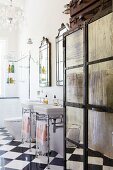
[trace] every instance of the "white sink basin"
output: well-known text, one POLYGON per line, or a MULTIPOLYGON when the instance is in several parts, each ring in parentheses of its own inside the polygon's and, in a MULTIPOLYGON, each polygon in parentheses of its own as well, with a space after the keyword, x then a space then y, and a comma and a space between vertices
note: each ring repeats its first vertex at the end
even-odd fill
POLYGON ((63 107, 59 106, 55 106, 51 104, 47 104, 39 103, 38 101, 26 100, 28 101, 21 102, 22 106, 22 108, 27 109, 31 109, 31 110, 40 114, 44 114, 47 115, 52 118, 56 118, 60 116, 61 115, 63 115, 63 107))
POLYGON ((56 118, 60 116, 61 115, 63 115, 63 107, 59 106, 56 106, 48 104, 36 104, 38 105, 34 105, 33 108, 34 111, 40 114, 44 114, 47 115, 52 118, 56 118))
POLYGON ((43 104, 36 100, 23 100, 25 101, 21 101, 22 108, 26 109, 30 109, 33 110, 34 105, 39 105, 43 104))

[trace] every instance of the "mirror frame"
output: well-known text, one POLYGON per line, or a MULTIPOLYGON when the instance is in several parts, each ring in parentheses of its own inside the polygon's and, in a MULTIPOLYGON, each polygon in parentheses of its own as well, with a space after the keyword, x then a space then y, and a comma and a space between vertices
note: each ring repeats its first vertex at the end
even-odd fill
POLYGON ((51 44, 47 38, 43 37, 42 42, 41 40, 41 44, 39 48, 39 86, 42 87, 47 87, 51 86, 51 44), (43 54, 44 51, 47 55, 48 56, 44 56, 44 52, 43 54), (43 81, 42 79, 43 77, 43 81))
POLYGON ((56 85, 59 86, 63 86, 63 35, 64 33, 68 31, 68 30, 64 24, 65 23, 62 23, 60 28, 58 30, 58 35, 56 37, 56 85), (61 71, 60 68, 60 63, 62 62, 62 75, 62 79, 60 80, 59 72, 61 71), (60 50, 59 44, 62 40, 62 53, 61 55, 60 50), (62 60, 61 62, 60 58, 59 55, 60 57, 62 54, 62 60), (63 34, 61 34, 59 33, 63 32, 63 34), (62 31, 65 30, 64 32, 62 31))

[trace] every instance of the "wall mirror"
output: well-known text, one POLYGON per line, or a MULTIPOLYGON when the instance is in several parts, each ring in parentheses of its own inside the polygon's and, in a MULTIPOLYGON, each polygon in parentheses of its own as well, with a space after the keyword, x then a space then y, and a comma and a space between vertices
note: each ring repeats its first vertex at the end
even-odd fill
POLYGON ((51 66, 51 44, 47 38, 43 37, 43 40, 41 42, 41 46, 39 48, 39 86, 42 87, 46 87, 51 85, 51 70, 50 72, 51 66))
POLYGON ((62 22, 61 27, 58 31, 58 34, 56 38, 56 85, 59 86, 63 86, 63 34, 68 30, 64 24, 62 22))

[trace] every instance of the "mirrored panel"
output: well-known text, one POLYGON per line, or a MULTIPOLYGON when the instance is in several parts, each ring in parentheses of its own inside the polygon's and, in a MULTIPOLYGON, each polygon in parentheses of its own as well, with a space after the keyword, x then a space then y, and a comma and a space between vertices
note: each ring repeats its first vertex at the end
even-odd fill
POLYGON ((56 38, 56 85, 60 86, 63 85, 63 35, 67 30, 66 26, 65 26, 62 22, 61 27, 58 31, 58 36, 56 38))
POLYGON ((113 113, 101 112, 95 111, 91 111, 90 109, 89 113, 88 126, 88 158, 89 170, 97 170, 95 169, 109 170, 113 169, 113 113))
POLYGON ((51 71, 50 73, 51 66, 51 62, 50 64, 51 60, 51 45, 48 39, 44 37, 43 36, 43 40, 41 42, 41 46, 39 48, 39 85, 42 87, 46 87, 51 85, 51 71))
POLYGON ((67 160, 66 164, 67 168, 65 169, 73 170, 77 169, 78 170, 83 170, 83 109, 76 108, 67 106, 66 109, 66 118, 67 122, 66 127, 66 160, 67 160))
POLYGON ((79 103, 83 103, 83 67, 78 68, 72 69, 66 71, 66 101, 68 102, 79 103))
POLYGON ((109 13, 111 14, 107 15, 104 17, 90 24, 89 25, 88 38, 89 42, 88 40, 89 52, 89 61, 92 61, 104 58, 113 56, 113 38, 112 40, 113 34, 113 25, 112 27, 113 19, 113 13, 109 13))
POLYGON ((70 67, 78 65, 83 64, 83 29, 79 29, 81 30, 78 30, 73 33, 72 33, 66 37, 66 67, 70 67))
POLYGON ((99 105, 108 107, 113 109, 113 61, 108 61, 106 62, 100 63, 92 65, 89 66, 89 104, 99 105))

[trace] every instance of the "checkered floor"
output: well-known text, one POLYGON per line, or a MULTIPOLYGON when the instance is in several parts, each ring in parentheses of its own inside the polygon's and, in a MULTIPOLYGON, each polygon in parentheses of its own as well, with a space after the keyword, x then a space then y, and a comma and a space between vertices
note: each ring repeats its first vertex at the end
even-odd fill
MULTIPOLYGON (((88 166, 88 170, 113 170, 113 159, 111 159, 103 155, 99 152, 89 149, 88 152, 89 158, 88 156, 88 161, 89 165, 88 166)), ((83 170, 83 149, 81 148, 67 148, 67 169, 70 170, 83 170)))
MULTIPOLYGON (((32 150, 30 153, 29 148, 29 144, 27 143, 22 144, 20 141, 14 141, 10 135, 5 128, 0 128, 0 170, 46 170, 47 168, 47 156, 39 156, 37 159, 35 156, 35 143, 32 143, 32 150)), ((64 165, 63 159, 59 154, 54 151, 51 151, 50 158, 50 170, 63 170, 63 163, 64 165)))
MULTIPOLYGON (((35 143, 32 143, 32 151, 30 152, 29 148, 29 144, 27 143, 22 144, 20 141, 14 141, 10 135, 5 128, 0 128, 0 170, 47 170, 47 156, 39 156, 37 159, 35 156, 35 143)), ((88 170, 113 170, 113 159, 111 159, 102 155, 101 153, 89 149, 89 156, 88 163, 89 161, 89 166, 88 170)), ((67 148, 67 170, 83 170, 83 149, 81 148, 67 148)), ((63 170, 63 163, 64 165, 63 159, 59 154, 54 151, 51 151, 50 158, 50 170, 63 170)))

